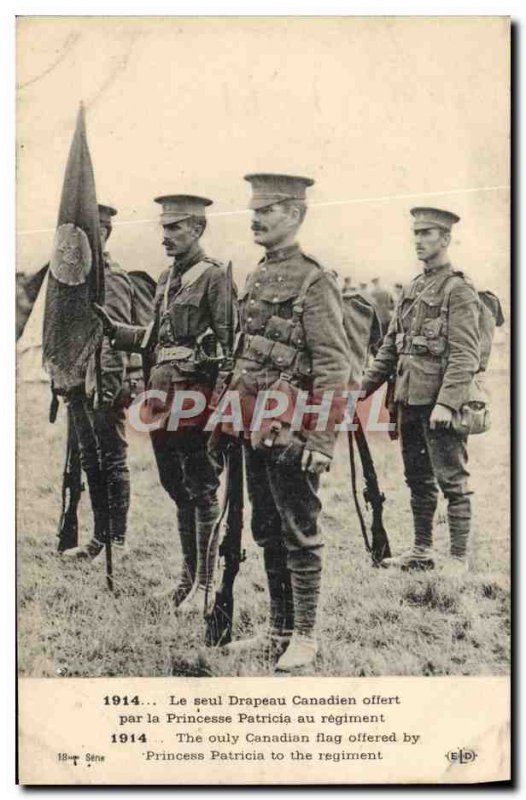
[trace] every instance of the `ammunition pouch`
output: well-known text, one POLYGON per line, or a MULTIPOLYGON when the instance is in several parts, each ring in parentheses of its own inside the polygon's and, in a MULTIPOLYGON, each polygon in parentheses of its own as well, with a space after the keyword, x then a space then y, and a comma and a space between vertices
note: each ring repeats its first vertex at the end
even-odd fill
POLYGON ((274 461, 281 464, 292 464, 300 459, 304 448, 305 442, 299 431, 292 430, 291 426, 297 397, 297 387, 292 384, 290 374, 282 373, 277 381, 273 383, 270 389, 288 395, 288 408, 279 418, 266 420, 258 431, 251 431, 250 438, 252 448, 261 452, 272 453, 274 461))
MULTIPOLYGON (((436 332, 438 327, 435 325, 432 326, 425 323, 422 329, 428 332, 418 335, 412 335, 408 333, 396 333, 395 344, 397 354, 428 355, 440 357, 445 354, 447 347, 447 341, 445 337, 436 332)), ((441 320, 430 320, 429 323, 434 322, 438 322, 441 320)))
POLYGON ((458 433, 465 436, 478 434, 486 432, 491 426, 491 417, 489 403, 489 397, 483 385, 481 376, 479 374, 474 376, 470 388, 467 401, 462 406, 460 410, 453 415, 452 427, 458 433))
MULTIPOLYGON (((286 344, 280 341, 274 341, 266 336, 244 334, 236 353, 237 357, 253 361, 263 366, 270 366, 280 371, 284 371, 291 375, 292 380, 300 380, 309 376, 312 371, 310 355, 292 344, 286 344)), ((279 319, 274 317, 270 320, 279 319)))

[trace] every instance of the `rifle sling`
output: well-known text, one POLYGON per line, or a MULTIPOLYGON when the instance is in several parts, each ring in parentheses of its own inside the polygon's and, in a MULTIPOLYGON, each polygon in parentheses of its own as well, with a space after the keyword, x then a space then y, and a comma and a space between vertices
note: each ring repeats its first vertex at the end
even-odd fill
POLYGON ((367 552, 371 553, 372 549, 368 538, 366 524, 363 515, 359 500, 357 486, 357 478, 353 439, 354 435, 354 431, 349 431, 348 434, 351 475, 351 481, 352 493, 354 501, 362 535, 367 552))

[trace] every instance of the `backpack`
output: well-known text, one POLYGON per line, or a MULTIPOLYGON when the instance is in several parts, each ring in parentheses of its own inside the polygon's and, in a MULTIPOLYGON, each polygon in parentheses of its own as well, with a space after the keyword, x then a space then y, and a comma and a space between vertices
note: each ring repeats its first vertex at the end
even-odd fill
MULTIPOLYGON (((499 299, 489 290, 477 292, 479 303, 479 318, 480 352, 479 370, 475 375, 471 384, 468 398, 460 410, 453 417, 453 429, 463 435, 472 435, 486 432, 491 426, 491 420, 489 400, 484 384, 483 375, 487 368, 491 352, 495 329, 504 323, 504 317, 499 299)), ((440 314, 447 326, 447 314, 450 297, 454 284, 453 280, 449 279, 445 292, 440 314)), ((462 273, 456 272, 455 276, 464 277, 462 273)))
MULTIPOLYGON (((501 304, 497 296, 489 290, 477 291, 479 302, 479 322, 480 344, 480 361, 479 372, 485 372, 487 368, 491 352, 496 327, 501 327, 505 321, 501 304)), ((451 293, 454 287, 454 281, 450 278, 446 287, 443 303, 440 312, 447 326, 447 317, 449 304, 451 293)), ((459 277, 464 278, 463 273, 456 271, 452 277, 459 277)), ((471 281, 466 281, 472 285, 471 281)))

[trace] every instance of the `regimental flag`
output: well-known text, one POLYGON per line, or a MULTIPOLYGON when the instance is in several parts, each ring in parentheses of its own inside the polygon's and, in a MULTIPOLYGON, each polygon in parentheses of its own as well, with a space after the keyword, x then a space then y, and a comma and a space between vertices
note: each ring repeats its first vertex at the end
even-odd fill
POLYGON ((65 172, 56 232, 50 266, 45 308, 43 335, 43 364, 59 394, 84 383, 89 360, 102 340, 102 326, 92 307, 93 302, 104 303, 104 270, 99 228, 99 218, 93 170, 87 142, 84 110, 81 104, 65 172))

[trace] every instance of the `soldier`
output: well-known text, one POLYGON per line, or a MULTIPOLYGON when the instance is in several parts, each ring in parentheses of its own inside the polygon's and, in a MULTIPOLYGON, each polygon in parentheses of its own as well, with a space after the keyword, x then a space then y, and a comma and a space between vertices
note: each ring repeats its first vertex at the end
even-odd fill
MULTIPOLYGON (((307 178, 270 174, 252 174, 245 177, 252 187, 253 232, 255 243, 265 248, 265 254, 249 277, 240 298, 239 310, 241 334, 230 389, 238 391, 247 405, 260 391, 279 386, 285 391, 293 386, 306 388, 318 396, 326 390, 340 391, 347 386, 349 375, 349 352, 343 321, 341 296, 334 279, 316 260, 301 250, 296 238, 306 212, 306 190, 314 181, 307 178)), ((261 440, 254 431, 245 447, 248 490, 252 506, 252 533, 257 544, 262 547, 270 597, 270 618, 268 631, 252 639, 235 642, 227 647, 230 652, 261 650, 268 658, 279 659, 276 669, 288 672, 313 664, 317 651, 315 626, 322 571, 322 536, 318 520, 321 508, 318 493, 320 474, 330 468, 336 434, 333 430, 292 432, 284 424, 277 436, 261 440)))
POLYGON ((447 500, 451 558, 449 569, 453 574, 463 573, 467 568, 466 555, 471 515, 467 465, 467 438, 452 428, 453 417, 466 401, 473 377, 479 368, 480 352, 479 329, 479 302, 477 293, 469 281, 451 266, 448 253, 452 227, 460 218, 451 212, 430 208, 412 208, 413 228, 417 256, 423 263, 423 271, 404 289, 387 333, 373 364, 366 372, 362 387, 368 397, 392 375, 396 375, 394 400, 397 405, 402 452, 406 481, 410 489, 414 528, 414 545, 406 554, 383 562, 407 569, 426 569, 435 567, 432 539, 433 520, 438 500, 437 483, 447 500))
MULTIPOLYGON (((95 365, 93 359, 89 366, 85 384, 68 393, 66 400, 78 439, 82 466, 86 474, 94 518, 94 536, 87 545, 68 549, 62 555, 69 559, 92 560, 100 553, 104 545, 104 505, 108 503, 110 533, 113 545, 124 548, 130 499, 130 480, 127 459, 127 444, 125 434, 125 414, 122 401, 127 382, 137 376, 137 365, 131 363, 126 353, 113 351, 108 341, 104 339, 101 352, 102 398, 95 395, 95 365), (102 457, 105 461, 107 487, 103 485, 100 464, 102 457)), ((134 291, 133 284, 127 273, 113 260, 105 248, 112 231, 112 217, 118 213, 113 207, 99 204, 100 232, 103 250, 106 305, 115 320, 128 324, 132 323, 134 315, 134 291)))
MULTIPOLYGON (((216 381, 220 356, 218 345, 226 347, 228 341, 225 266, 206 255, 199 243, 206 227, 205 209, 213 201, 192 195, 169 195, 154 199, 162 206, 163 245, 173 264, 159 278, 154 303, 154 319, 148 328, 118 324, 104 309, 99 309, 114 349, 150 354, 154 364, 150 373, 149 389, 167 392, 167 408, 177 391, 195 390, 209 396, 216 381)), ((203 429, 203 418, 195 418, 181 429, 169 430, 169 417, 164 425, 150 434, 162 486, 176 504, 178 528, 183 558, 180 578, 171 595, 174 606, 182 611, 205 610, 205 603, 213 601, 212 593, 213 571, 217 556, 217 542, 212 541, 219 512, 217 496, 219 468, 207 452, 208 435, 203 429)))

